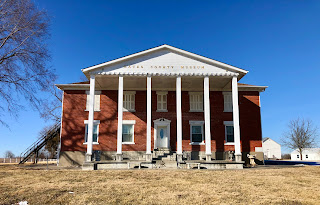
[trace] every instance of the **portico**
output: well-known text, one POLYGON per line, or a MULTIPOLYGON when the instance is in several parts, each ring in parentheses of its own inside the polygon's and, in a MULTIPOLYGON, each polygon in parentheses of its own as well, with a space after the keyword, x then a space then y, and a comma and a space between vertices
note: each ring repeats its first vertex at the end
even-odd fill
MULTIPOLYGON (((205 147, 206 160, 211 161, 212 152, 211 151, 211 130, 210 121, 211 117, 210 108, 210 89, 213 90, 223 89, 227 90, 231 83, 234 128, 235 150, 236 160, 241 161, 240 137, 237 81, 240 76, 239 71, 246 74, 246 71, 239 69, 223 69, 203 61, 208 59, 195 60, 176 53, 170 52, 171 47, 164 45, 165 54, 163 50, 159 51, 148 58, 144 56, 140 59, 131 60, 132 62, 118 62, 112 63, 109 69, 107 65, 96 66, 82 70, 86 75, 90 75, 90 98, 88 144, 87 147, 86 160, 90 161, 92 153, 92 141, 94 114, 94 95, 96 88, 96 79, 97 77, 100 89, 104 89, 103 86, 108 87, 114 86, 117 83, 111 82, 118 78, 117 88, 118 92, 118 112, 117 149, 116 160, 119 161, 123 160, 122 153, 122 139, 123 101, 124 84, 126 84, 126 79, 128 79, 126 90, 145 90, 147 94, 147 102, 146 111, 147 115, 146 142, 146 161, 152 161, 151 136, 152 125, 151 96, 151 90, 161 90, 163 91, 174 90, 172 85, 175 80, 176 104, 176 147, 177 161, 181 163, 183 154, 182 139, 183 132, 182 125, 182 111, 181 93, 182 89, 189 91, 198 91, 203 92, 203 104, 205 147), (163 85, 162 81, 166 81, 170 84, 163 85), (210 87, 210 80, 214 86, 210 87), (163 62, 159 62, 162 58, 163 62), (155 79, 154 83, 151 82, 155 79), (184 87, 181 86, 185 83, 184 87)), ((222 65, 226 67, 233 67, 224 64, 222 65)), ((213 64, 222 64, 214 61, 213 64)), ((195 56, 199 58, 205 58, 200 56, 195 56)))

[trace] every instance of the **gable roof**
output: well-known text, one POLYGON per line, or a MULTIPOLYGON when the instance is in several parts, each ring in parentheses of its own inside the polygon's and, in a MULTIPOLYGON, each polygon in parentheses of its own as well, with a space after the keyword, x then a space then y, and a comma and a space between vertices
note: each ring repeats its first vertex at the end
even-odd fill
POLYGON ((163 45, 146 50, 126 56, 113 60, 103 63, 89 67, 82 69, 82 72, 86 75, 90 74, 89 73, 101 68, 112 65, 135 58, 158 51, 165 49, 166 49, 175 53, 181 54, 188 57, 204 62, 215 65, 215 66, 238 73, 240 78, 238 79, 240 79, 249 71, 240 68, 223 63, 203 56, 196 54, 165 44, 163 45))
POLYGON ((275 143, 280 145, 280 144, 270 138, 266 137, 268 138, 265 138, 261 141, 264 143, 269 140, 275 142, 275 143))
MULTIPOLYGON (((320 148, 304 148, 302 151, 303 154, 307 154, 316 153, 320 154, 320 148)), ((291 153, 291 154, 295 154, 299 153, 297 148, 295 151, 294 149, 291 153)))

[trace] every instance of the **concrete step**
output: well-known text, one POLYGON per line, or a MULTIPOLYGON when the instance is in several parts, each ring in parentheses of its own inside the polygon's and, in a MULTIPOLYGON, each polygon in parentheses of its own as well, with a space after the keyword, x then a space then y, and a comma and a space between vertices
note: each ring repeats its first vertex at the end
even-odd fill
POLYGON ((170 151, 170 149, 168 148, 158 148, 153 150, 157 151, 170 151))
POLYGON ((155 163, 155 167, 159 169, 177 169, 177 163, 176 161, 164 160, 155 160, 154 163, 155 163))
POLYGON ((172 154, 170 151, 154 151, 152 155, 153 158, 158 158, 161 157, 159 158, 165 157, 172 154))
POLYGON ((162 160, 171 161, 176 161, 176 156, 174 155, 169 155, 167 156, 162 158, 162 160))
POLYGON ((164 161, 165 165, 164 164, 164 168, 175 168, 176 170, 177 166, 177 162, 175 161, 164 161))

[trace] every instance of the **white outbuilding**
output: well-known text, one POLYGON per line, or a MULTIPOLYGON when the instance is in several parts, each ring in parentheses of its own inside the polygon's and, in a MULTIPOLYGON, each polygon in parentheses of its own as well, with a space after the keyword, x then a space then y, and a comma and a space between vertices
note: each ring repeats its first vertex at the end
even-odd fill
POLYGON ((265 159, 281 159, 281 145, 276 142, 273 140, 269 138, 264 138, 262 142, 262 144, 264 156, 265 159))
POLYGON ((291 153, 291 160, 296 161, 304 160, 305 161, 311 161, 320 160, 320 148, 304 148, 302 152, 302 159, 300 158, 300 154, 298 150, 299 149, 297 149, 292 152, 291 153))

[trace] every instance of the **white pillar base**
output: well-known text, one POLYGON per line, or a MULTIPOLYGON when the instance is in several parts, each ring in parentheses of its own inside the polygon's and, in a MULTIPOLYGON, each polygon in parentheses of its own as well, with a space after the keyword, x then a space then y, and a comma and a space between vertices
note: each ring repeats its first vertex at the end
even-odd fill
POLYGON ((206 161, 211 161, 212 159, 212 158, 211 154, 206 154, 206 161))
POLYGON ((242 161, 242 155, 240 154, 241 155, 237 154, 239 155, 235 155, 235 161, 238 162, 242 161))
POLYGON ((92 154, 90 154, 86 153, 85 156, 85 162, 91 162, 92 160, 92 154))
POLYGON ((85 162, 82 166, 82 170, 95 170, 95 166, 93 162, 85 162))
POLYGON ((123 159, 123 158, 122 154, 116 154, 116 161, 122 161, 123 159))
POLYGON ((183 162, 183 155, 181 154, 177 154, 177 162, 183 162))
POLYGON ((145 157, 147 162, 151 162, 152 160, 152 154, 146 154, 145 157))

